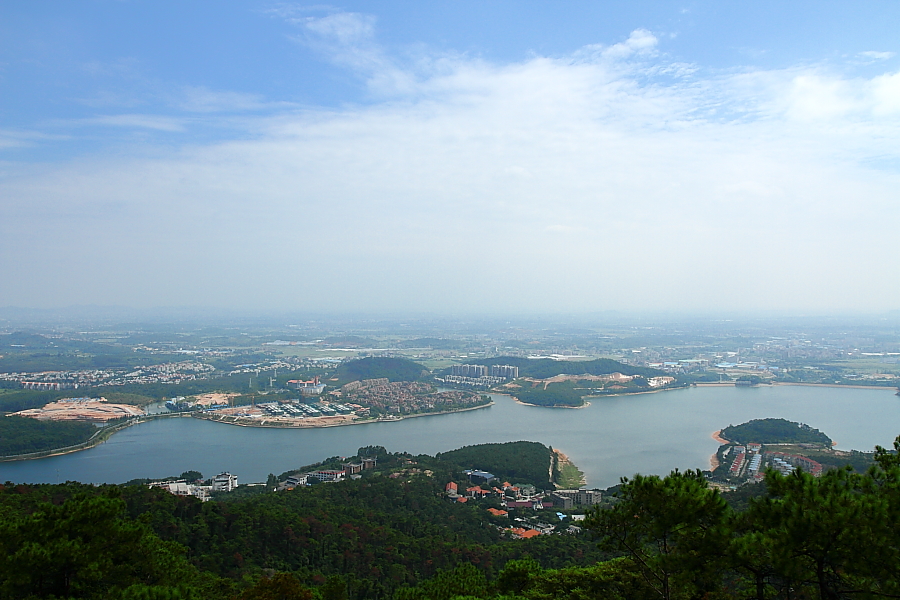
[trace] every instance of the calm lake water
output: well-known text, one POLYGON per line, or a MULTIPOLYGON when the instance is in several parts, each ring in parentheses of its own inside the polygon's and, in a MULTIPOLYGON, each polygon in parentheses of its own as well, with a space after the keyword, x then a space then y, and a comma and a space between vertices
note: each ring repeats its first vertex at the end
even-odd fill
POLYGON ((756 418, 781 418, 806 423, 827 433, 841 449, 872 450, 877 443, 888 448, 900 433, 900 399, 892 388, 884 390, 787 386, 751 388, 713 387, 684 389, 651 394, 593 399, 587 409, 552 409, 519 405, 507 396, 493 395, 495 404, 487 408, 461 413, 343 427, 297 430, 238 427, 189 418, 160 419, 126 429, 96 448, 63 456, 0 464, 0 481, 50 483, 71 480, 96 483, 120 483, 134 478, 174 476, 192 468, 210 476, 226 470, 238 475, 240 483, 264 481, 269 473, 278 474, 334 455, 354 455, 360 446, 381 445, 392 451, 432 454, 478 443, 523 440, 538 441, 564 451, 586 475, 589 486, 605 488, 634 473, 665 474, 673 469, 706 468, 718 444, 709 437, 714 430, 756 418))

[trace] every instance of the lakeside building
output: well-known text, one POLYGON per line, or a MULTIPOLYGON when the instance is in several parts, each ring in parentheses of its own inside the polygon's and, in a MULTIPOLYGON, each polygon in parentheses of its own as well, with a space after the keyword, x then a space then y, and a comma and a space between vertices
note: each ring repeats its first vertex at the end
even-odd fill
POLYGON ((592 506, 601 502, 602 498, 602 492, 598 489, 561 489, 553 492, 550 497, 557 496, 564 499, 569 498, 574 506, 592 506))
POLYGON ((517 379, 519 376, 519 367, 508 365, 493 365, 491 368, 491 376, 496 377, 500 377, 508 379, 517 379))
POLYGON ((189 496, 195 497, 204 502, 209 500, 209 491, 212 489, 211 486, 202 486, 189 484, 182 480, 171 482, 167 481, 159 482, 151 482, 149 485, 150 488, 158 488, 163 489, 173 495, 186 497, 189 496))
POLYGON ((462 365, 454 365, 451 369, 451 374, 457 376, 476 378, 483 377, 488 375, 488 368, 484 365, 472 365, 464 364, 462 365))
POLYGON ((320 471, 315 471, 308 474, 309 477, 313 477, 322 482, 335 482, 344 480, 347 474, 345 470, 318 470, 320 471))
POLYGON ((226 472, 224 472, 213 478, 212 487, 212 491, 220 491, 229 492, 238 487, 238 480, 237 476, 226 472))

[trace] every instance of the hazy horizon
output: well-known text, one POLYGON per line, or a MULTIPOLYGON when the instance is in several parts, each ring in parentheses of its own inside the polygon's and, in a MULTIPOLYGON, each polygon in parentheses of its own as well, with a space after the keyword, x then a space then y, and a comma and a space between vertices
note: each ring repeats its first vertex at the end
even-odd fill
POLYGON ((894 29, 900 6, 890 2, 822 6, 811 2, 724 6, 710 0, 671 5, 639 1, 622 8, 575 2, 564 10, 506 2, 423 7, 406 1, 379 7, 358 1, 332 6, 250 1, 194 4, 135 2, 56 6, 52 12, 30 3, 0 7, 0 277, 0 307, 57 310, 88 305, 142 311, 214 310, 238 313, 532 315, 651 314, 891 315, 900 308, 895 236, 900 218, 900 50, 894 29))

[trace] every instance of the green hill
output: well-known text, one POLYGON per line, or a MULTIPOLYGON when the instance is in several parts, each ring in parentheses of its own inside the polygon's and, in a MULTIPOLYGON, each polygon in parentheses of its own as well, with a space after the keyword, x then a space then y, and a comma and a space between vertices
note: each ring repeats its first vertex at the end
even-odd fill
POLYGON ((343 383, 365 379, 386 378, 392 382, 405 381, 415 381, 430 378, 430 372, 423 365, 404 358, 376 357, 367 357, 342 363, 333 375, 343 383))
POLYGON ((730 425, 721 431, 720 435, 730 441, 742 444, 755 442, 763 444, 786 443, 816 443, 831 446, 832 440, 824 433, 807 425, 778 418, 769 418, 752 420, 736 426, 730 425))
POLYGON ((502 479, 512 482, 520 482, 529 483, 543 489, 554 489, 549 480, 549 470, 551 462, 552 450, 541 443, 525 441, 503 443, 493 443, 468 446, 455 450, 438 454, 435 458, 456 464, 465 469, 474 469, 487 471, 502 479))

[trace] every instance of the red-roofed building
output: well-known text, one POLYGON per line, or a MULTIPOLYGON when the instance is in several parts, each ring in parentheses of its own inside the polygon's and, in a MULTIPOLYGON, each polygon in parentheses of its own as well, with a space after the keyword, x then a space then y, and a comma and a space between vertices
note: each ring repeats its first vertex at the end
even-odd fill
POLYGON ((457 501, 463 503, 467 502, 468 499, 469 498, 460 496, 460 497, 457 498, 457 501))
POLYGON ((535 537, 541 535, 538 531, 531 529, 526 529, 518 527, 508 529, 512 535, 514 539, 527 539, 535 537))
POLYGON ((459 493, 458 492, 458 487, 456 483, 454 482, 448 482, 445 488, 445 492, 455 494, 459 493))
POLYGON ((491 514, 495 516, 501 517, 508 517, 508 512, 503 510, 492 508, 488 508, 487 511, 491 514))
POLYGON ((467 494, 471 497, 475 497, 482 498, 491 494, 491 491, 483 489, 479 486, 474 486, 466 489, 467 494))

